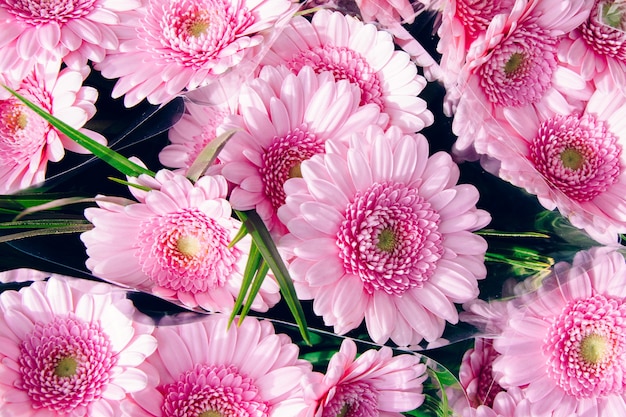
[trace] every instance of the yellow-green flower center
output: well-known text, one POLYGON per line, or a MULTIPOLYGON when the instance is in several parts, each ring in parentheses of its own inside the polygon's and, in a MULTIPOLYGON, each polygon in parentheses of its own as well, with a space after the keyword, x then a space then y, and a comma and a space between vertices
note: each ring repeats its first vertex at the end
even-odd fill
POLYGON ((77 369, 78 363, 76 359, 70 356, 71 357, 66 357, 61 359, 57 364, 54 372, 56 376, 63 377, 70 377, 75 375, 77 369))
POLYGON ((397 242, 397 237, 395 232, 390 228, 384 228, 378 236, 378 240, 377 247, 381 250, 387 252, 391 252, 395 249, 397 242))
POLYGON ((350 409, 350 407, 348 403, 344 403, 342 407, 336 417, 345 417, 350 409))
POLYGON ((289 178, 302 178, 301 165, 301 163, 295 163, 289 170, 289 174, 288 172, 289 178))
POLYGON ((596 334, 590 334, 583 339, 580 344, 580 353, 584 361, 590 364, 596 364, 600 362, 605 356, 609 348, 606 338, 600 335, 596 334))
POLYGON ((568 148, 561 153, 560 158, 564 166, 571 169, 576 170, 580 169, 583 165, 585 160, 583 155, 576 149, 568 148))
POLYGON ((200 246, 200 242, 198 238, 194 236, 184 236, 179 238, 176 245, 179 252, 184 255, 190 257, 194 257, 199 252, 201 248, 200 246))
POLYGON ((505 64, 504 67, 505 76, 509 77, 515 73, 520 67, 523 63, 525 58, 523 53, 513 53, 505 64))
POLYGON ((189 25, 188 30, 189 35, 194 37, 198 37, 207 32, 207 31, 211 25, 210 19, 206 16, 199 16, 189 25))
POLYGON ((614 2, 608 2, 602 5, 601 14, 600 18, 601 22, 609 26, 620 30, 623 28, 624 14, 624 10, 626 6, 624 5, 623 1, 618 1, 614 2))
POLYGON ((219 411, 213 410, 207 410, 198 415, 198 417, 225 417, 219 411))

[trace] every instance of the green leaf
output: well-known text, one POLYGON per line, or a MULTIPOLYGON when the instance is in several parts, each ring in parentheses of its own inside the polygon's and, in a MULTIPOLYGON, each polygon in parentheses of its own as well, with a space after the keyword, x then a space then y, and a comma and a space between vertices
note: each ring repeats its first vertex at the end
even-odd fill
POLYGON ((0 243, 8 242, 10 241, 22 239, 39 236, 54 235, 64 234, 79 233, 89 231, 94 227, 90 224, 79 224, 77 225, 72 225, 64 227, 50 228, 45 228, 18 233, 15 233, 10 235, 0 236, 0 243))
POLYGON ((113 177, 108 177, 108 179, 116 183, 128 186, 128 187, 132 187, 143 191, 149 191, 153 190, 150 187, 144 186, 134 183, 120 179, 113 177))
POLYGON ((92 225, 88 221, 81 219, 37 219, 35 220, 26 220, 7 222, 0 223, 0 229, 21 229, 26 228, 45 229, 49 229, 57 227, 63 227, 79 225, 92 225))
POLYGON ((243 280, 237 297, 234 304, 233 310, 229 318, 228 326, 230 327, 234 319, 241 309, 245 298, 252 283, 255 273, 258 269, 262 261, 262 256, 253 240, 252 242, 243 276, 243 280))
POLYGON ((238 323, 241 324, 243 320, 247 315, 250 310, 252 304, 257 295, 266 276, 269 270, 268 262, 262 261, 261 264, 257 270, 253 281, 249 291, 247 295, 246 301, 242 309, 238 323))
POLYGON ((41 211, 49 210, 61 207, 72 204, 95 202, 95 198, 71 197, 66 198, 56 199, 45 203, 30 207, 24 210, 13 219, 16 221, 27 215, 35 213, 41 211))
POLYGON ((229 243, 228 248, 232 248, 233 247, 247 235, 248 233, 247 229, 243 223, 238 232, 231 242, 229 243))
POLYGON ((209 166, 213 164, 218 154, 223 148, 227 142, 238 130, 234 129, 223 133, 209 142, 198 155, 189 168, 186 176, 193 182, 195 182, 202 176, 209 166))
POLYGON ((135 177, 141 174, 146 174, 152 176, 156 175, 153 172, 134 163, 123 156, 94 140, 60 120, 51 115, 27 99, 8 87, 4 86, 8 91, 21 101, 29 108, 42 117, 59 131, 75 142, 80 145, 111 166, 127 176, 135 177))
POLYGON ((301 334, 305 342, 310 345, 310 339, 305 317, 302 307, 297 297, 293 283, 268 230, 265 226, 262 220, 255 211, 235 211, 236 214, 244 224, 265 260, 273 272, 278 282, 282 294, 297 324, 301 334))
POLYGON ((512 232, 500 231, 489 229, 485 229, 474 232, 475 233, 482 236, 496 237, 517 238, 535 238, 548 239, 551 237, 545 233, 533 232, 512 232))

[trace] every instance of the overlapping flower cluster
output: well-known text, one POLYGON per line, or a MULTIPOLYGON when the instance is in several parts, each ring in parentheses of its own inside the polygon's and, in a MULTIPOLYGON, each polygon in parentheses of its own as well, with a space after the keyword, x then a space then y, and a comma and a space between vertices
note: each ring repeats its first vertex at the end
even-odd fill
MULTIPOLYGON (((254 248, 235 212, 255 211, 271 234, 301 300, 312 300, 312 310, 339 337, 360 329, 376 344, 414 348, 440 344, 448 326, 465 320, 484 332, 464 357, 459 376, 463 394, 448 390, 454 412, 464 416, 626 416, 625 352, 626 346, 626 261, 614 247, 626 229, 626 184, 622 149, 626 134, 626 6, 621 0, 542 0, 356 1, 359 16, 328 8, 297 15, 299 5, 288 0, 164 0, 44 2, 0 0, 0 81, 62 121, 106 145, 104 137, 83 127, 96 113, 97 90, 82 84, 92 69, 114 83, 112 95, 131 108, 144 100, 159 106, 183 95, 186 109, 169 133, 170 143, 158 153, 162 167, 154 174, 128 178, 128 198, 100 195, 84 215, 94 228, 79 235, 87 251, 86 267, 100 283, 21 270, 0 274, 0 281, 37 281, 19 291, 5 290, 0 297, 0 415, 190 416, 397 417, 422 405, 426 368, 418 355, 395 355, 388 346, 358 355, 355 343, 346 337, 323 374, 314 371, 287 336, 276 333, 270 322, 249 317, 231 328, 226 324, 245 281, 246 262, 254 248), (524 291, 511 301, 479 301, 479 282, 487 277, 487 241, 476 232, 488 225, 492 216, 480 207, 477 187, 460 183, 460 161, 478 161, 488 171, 536 196, 545 209, 555 209, 605 247, 579 252, 570 263, 557 263, 537 291, 524 291), (450 153, 429 150, 437 138, 424 136, 435 118, 421 95, 428 81, 439 80, 446 89, 444 109, 458 138, 450 153), (135 309, 120 287, 151 294, 200 313, 184 323, 162 321, 158 325, 135 309), (419 42, 406 38, 402 23, 409 23, 427 7, 439 14, 439 64, 425 58, 419 42), (215 138, 229 137, 212 165, 196 178, 191 172, 215 138)), ((58 162, 67 151, 87 152, 4 90, 0 95, 0 194, 13 193, 43 183, 49 162, 58 162)), ((279 282, 269 272, 250 307, 263 314, 280 302, 279 282)))

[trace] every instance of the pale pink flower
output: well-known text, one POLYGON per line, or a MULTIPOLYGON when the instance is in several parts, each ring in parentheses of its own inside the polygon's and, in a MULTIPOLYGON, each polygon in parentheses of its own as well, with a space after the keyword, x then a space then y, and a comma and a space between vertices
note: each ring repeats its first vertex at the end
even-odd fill
POLYGON ((48 273, 28 268, 19 268, 0 272, 0 283, 26 282, 31 281, 38 281, 43 280, 49 277, 51 273, 48 273))
POLYGON ((592 79, 600 75, 609 73, 618 88, 626 86, 626 3, 622 0, 613 1, 601 0, 596 0, 588 19, 577 29, 569 33, 568 37, 562 40, 559 49, 559 57, 565 62, 575 68, 586 79, 592 79))
POLYGON ((515 0, 494 1, 490 0, 451 0, 444 3, 441 15, 441 24, 437 31, 439 38, 437 49, 441 56, 440 64, 442 71, 443 83, 446 89, 446 94, 444 104, 444 113, 450 117, 454 114, 461 92, 459 84, 458 86, 461 69, 465 64, 468 51, 473 42, 483 33, 487 30, 490 22, 499 14, 508 15, 512 9, 515 0))
POLYGON ((228 327, 228 317, 216 314, 197 322, 159 327, 154 332, 159 344, 157 350, 142 367, 150 376, 149 386, 144 390, 133 395, 135 404, 127 404, 126 412, 133 417, 163 416, 168 417, 227 416, 282 417, 298 415, 306 406, 299 380, 311 372, 311 364, 298 358, 299 348, 284 334, 276 334, 271 323, 251 317, 245 318, 241 324, 228 327))
POLYGON ((404 132, 411 133, 416 132, 433 123, 434 117, 426 107, 426 102, 418 96, 426 84, 425 78, 417 74, 417 69, 406 52, 395 50, 392 36, 384 31, 379 31, 373 24, 365 24, 353 17, 327 10, 319 10, 313 17, 311 22, 301 16, 294 17, 281 33, 261 62, 266 65, 286 65, 296 73, 304 66, 313 67, 316 72, 331 71, 337 79, 346 79, 360 87, 362 104, 375 103, 389 118, 389 124, 399 126, 404 132))
POLYGON ((41 1, 23 1, 1 0, 0 5, 0 24, 2 28, 0 36, 0 72, 10 72, 13 77, 19 79, 28 75, 36 63, 44 64, 50 60, 61 60, 74 69, 78 69, 87 64, 87 59, 97 63, 102 60, 107 52, 117 49, 119 45, 118 38, 112 27, 119 23, 120 15, 141 5, 141 0, 118 1, 114 0, 79 0, 41 1))
POLYGON ((626 264, 621 254, 605 246, 577 253, 571 265, 564 262, 555 265, 553 274, 547 278, 537 292, 525 296, 519 301, 517 314, 512 315, 501 337, 494 340, 494 346, 499 354, 493 364, 493 370, 500 385, 506 389, 521 388, 530 404, 530 415, 545 416, 577 416, 604 417, 626 415, 626 364, 624 360, 626 347, 626 264))
POLYGON ((136 312, 132 302, 125 297, 125 293, 106 284, 55 276, 46 281, 38 281, 18 291, 5 291, 0 296, 0 383, 0 404, 2 416, 77 417, 86 415, 107 417, 118 416, 120 404, 125 402, 129 393, 145 389, 148 375, 136 368, 156 349, 156 340, 151 336, 152 326, 133 322, 131 318, 136 312))
MULTIPOLYGON (((218 136, 217 128, 231 112, 227 105, 205 105, 186 100, 185 105, 185 111, 179 121, 168 131, 169 145, 165 146, 159 154, 159 160, 164 166, 179 169, 184 174, 206 146, 218 136)), ((218 174, 213 170, 218 167, 212 167, 208 174, 218 174)), ((214 164, 219 165, 220 161, 218 156, 214 164)))
POLYGON ((124 96, 124 105, 131 107, 146 97, 151 104, 159 104, 169 101, 184 90, 191 90, 217 80, 220 76, 236 66, 238 71, 252 71, 245 64, 261 52, 273 31, 282 25, 281 21, 289 18, 295 9, 290 0, 146 0, 146 6, 136 10, 136 15, 125 21, 124 38, 120 37, 119 53, 109 55, 97 67, 106 78, 119 78, 112 92, 113 97, 124 96))
POLYGON ((543 104, 554 111, 569 106, 568 98, 585 99, 591 92, 584 79, 568 68, 557 64, 557 47, 562 36, 581 24, 588 17, 591 7, 590 0, 572 0, 555 3, 535 0, 516 0, 510 14, 498 14, 472 44, 459 77, 460 98, 453 123, 453 131, 459 137, 454 146, 454 152, 462 157, 474 143, 488 140, 490 128, 498 123, 502 109, 509 107, 517 108, 535 105, 543 100, 543 104))
MULTIPOLYGON (((147 192, 130 188, 140 203, 114 201, 104 198, 98 200, 99 207, 86 209, 85 216, 95 228, 80 235, 88 254, 87 266, 96 276, 114 283, 153 294, 179 303, 188 308, 201 308, 211 311, 231 311, 240 289, 250 243, 249 235, 232 248, 228 246, 241 227, 241 223, 231 217, 232 211, 226 199, 227 183, 222 176, 203 176, 194 185, 183 176, 162 169, 154 178, 143 175, 138 178, 138 183, 153 189, 147 192)), ((257 311, 265 311, 280 299, 278 286, 272 277, 267 276, 251 308, 257 311)))
POLYGON ((223 164, 222 173, 234 186, 229 201, 236 210, 255 209, 270 231, 277 235, 283 235, 287 231, 276 215, 278 208, 284 204, 285 196, 283 185, 288 178, 299 176, 300 163, 314 155, 324 152, 324 144, 327 139, 346 140, 350 133, 363 131, 368 125, 378 122, 380 113, 375 104, 360 105, 360 92, 357 87, 345 80, 336 81, 330 72, 315 73, 310 67, 303 67, 296 76, 285 67, 265 66, 258 77, 245 85, 240 92, 238 114, 227 117, 223 125, 219 127, 218 132, 234 129, 239 130, 228 142, 219 156, 223 164))
POLYGON ((424 403, 423 384, 427 377, 425 364, 420 363, 420 356, 411 354, 403 354, 395 356, 389 347, 384 346, 379 350, 368 350, 358 357, 356 344, 350 339, 344 339, 339 350, 330 360, 326 374, 310 373, 303 381, 307 400, 313 403, 307 413, 306 417, 333 417, 337 416, 354 417, 402 417, 400 413, 414 410, 424 403))
POLYGON ((503 132, 479 150, 500 161, 499 176, 537 196, 541 204, 549 210, 557 208, 576 227, 585 229, 593 238, 606 244, 616 243, 618 233, 626 233, 626 175, 623 168, 625 163, 622 150, 626 140, 626 96, 617 89, 608 92, 604 89, 598 89, 580 112, 568 113, 537 111, 531 107, 504 110, 503 132))
MULTIPOLYGON (((0 193, 4 194, 13 193, 44 181, 48 162, 57 162, 63 158, 66 150, 83 153, 87 151, 59 132, 3 88, 0 94, 0 193)), ((49 113, 101 143, 107 142, 100 134, 81 127, 97 112, 94 104, 97 98, 97 90, 91 87, 83 87, 82 83, 89 73, 88 67, 84 67, 79 70, 66 69, 60 70, 60 61, 51 60, 44 65, 36 64, 31 74, 14 84, 9 84, 14 90, 49 113)))
POLYGON ((300 299, 314 299, 313 308, 339 335, 356 328, 365 320, 370 337, 379 344, 391 339, 400 346, 416 345, 424 338, 431 343, 442 335, 446 321, 455 323, 459 320, 455 303, 464 303, 478 296, 477 280, 485 277, 484 255, 487 247, 483 238, 472 233, 490 222, 489 214, 475 207, 479 194, 472 185, 457 185, 459 170, 447 153, 439 152, 430 157, 427 140, 421 135, 406 135, 393 126, 385 134, 378 126, 372 126, 363 134, 353 135, 348 148, 334 141, 327 141, 327 154, 317 155, 302 163, 302 178, 292 178, 285 183, 286 203, 277 213, 290 232, 278 242, 289 262, 288 267, 300 299))
POLYGON ((423 7, 420 2, 408 0, 355 0, 360 12, 363 22, 370 23, 377 21, 384 25, 399 22, 409 24, 413 23, 416 15, 420 12, 423 7))

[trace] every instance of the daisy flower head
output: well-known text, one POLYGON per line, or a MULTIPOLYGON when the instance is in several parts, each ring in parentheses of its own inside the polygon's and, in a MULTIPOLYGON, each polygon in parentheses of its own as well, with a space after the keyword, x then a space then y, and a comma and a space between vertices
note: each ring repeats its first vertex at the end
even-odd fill
POLYGON ((489 0, 453 0, 445 2, 441 15, 442 20, 437 32, 439 39, 437 49, 441 56, 441 65, 444 85, 447 89, 444 104, 444 112, 450 117, 454 114, 460 95, 459 77, 461 69, 465 63, 468 52, 473 41, 477 39, 480 34, 486 32, 490 22, 499 14, 508 15, 512 9, 515 0, 505 0, 496 2, 489 0))
POLYGON ((323 153, 325 140, 347 138, 350 133, 362 131, 369 125, 381 121, 378 107, 374 104, 360 105, 361 98, 359 89, 345 79, 336 81, 331 72, 315 73, 311 67, 303 67, 296 75, 284 67, 265 66, 257 77, 242 87, 239 97, 238 114, 227 117, 224 123, 218 128, 218 132, 234 129, 238 130, 225 146, 219 157, 223 164, 222 173, 234 186, 229 201, 236 210, 255 209, 270 231, 279 236, 286 231, 276 214, 278 208, 284 204, 285 196, 283 185, 288 178, 300 176, 300 163, 316 154, 323 153))
POLYGON ((411 24, 424 6, 418 1, 413 2, 409 0, 396 1, 386 0, 355 0, 363 21, 368 23, 379 22, 384 25, 388 25, 396 23, 402 23, 411 24))
MULTIPOLYGON (((233 247, 229 246, 242 224, 231 217, 231 207, 225 199, 227 192, 227 182, 222 176, 203 176, 194 185, 182 175, 161 169, 154 178, 143 175, 138 178, 138 184, 152 188, 150 191, 132 190, 140 202, 120 202, 100 197, 97 207, 85 209, 85 217, 94 225, 93 229, 80 235, 89 256, 86 264, 93 274, 108 281, 155 295, 193 309, 198 307, 211 311, 230 311, 239 292, 251 239, 246 237, 233 247)), ((252 305, 252 310, 265 311, 279 300, 278 284, 268 275, 252 305)))
POLYGON ((389 124, 401 127, 404 132, 411 133, 416 132, 433 123, 434 117, 426 107, 426 102, 418 96, 426 84, 426 80, 417 73, 417 69, 406 52, 396 51, 392 37, 387 31, 379 31, 373 24, 365 24, 353 17, 327 10, 321 10, 315 13, 311 22, 301 16, 295 16, 280 34, 261 62, 265 65, 286 65, 296 73, 305 66, 311 66, 316 72, 331 71, 337 79, 346 79, 358 86, 361 91, 361 104, 375 103, 388 118, 389 124))
POLYGON ((493 342, 499 356, 494 360, 493 369, 501 386, 507 389, 517 387, 524 391, 524 395, 530 404, 530 415, 617 416, 626 414, 626 381, 624 377, 626 366, 624 359, 626 352, 626 265, 621 254, 606 247, 599 247, 576 254, 571 265, 563 262, 555 265, 553 273, 536 292, 528 294, 520 300, 522 304, 516 314, 512 315, 501 337, 493 342))
POLYGON ((389 347, 384 346, 379 350, 370 349, 357 357, 357 348, 355 342, 347 338, 342 341, 340 349, 330 360, 326 374, 310 373, 303 381, 306 398, 313 403, 306 417, 374 417, 378 416, 401 417, 400 413, 414 410, 424 403, 423 384, 427 377, 425 364, 420 363, 419 355, 405 354, 395 356, 389 347))
POLYGON ((441 152, 430 157, 426 137, 405 134, 393 126, 384 133, 380 127, 372 126, 363 133, 352 136, 348 148, 329 140, 326 154, 315 156, 302 164, 302 177, 286 181, 286 203, 277 214, 290 231, 278 242, 287 259, 290 274, 301 299, 313 299, 313 310, 340 335, 357 328, 364 319, 370 336, 376 343, 384 343, 389 339, 401 346, 416 345, 423 339, 431 343, 442 335, 446 321, 455 323, 459 320, 455 303, 463 303, 478 297, 477 279, 485 278, 484 256, 486 249, 485 239, 471 232, 488 225, 490 214, 476 208, 479 193, 472 185, 457 185, 459 170, 448 154, 441 152))
POLYGON ((559 57, 578 71, 585 79, 593 79, 604 74, 610 74, 618 88, 626 85, 626 24, 626 3, 622 0, 609 1, 605 0, 596 0, 588 19, 577 29, 569 33, 568 37, 564 39, 559 47, 559 57))
POLYGON ((501 125, 506 129, 500 137, 488 143, 482 151, 500 161, 499 177, 536 195, 543 206, 550 210, 557 208, 573 225, 586 231, 595 239, 608 245, 617 242, 617 234, 626 232, 626 209, 624 203, 626 192, 626 177, 622 152, 626 137, 626 96, 618 89, 608 92, 603 89, 597 89, 581 111, 565 114, 546 112, 541 113, 531 108, 503 112, 507 123, 501 125))
POLYGON ((139 417, 253 416, 258 417, 297 416, 306 406, 300 380, 312 371, 310 363, 298 358, 299 349, 285 334, 276 334, 271 322, 248 317, 236 326, 228 326, 228 317, 216 313, 202 320, 179 325, 158 327, 154 332, 159 345, 157 350, 142 367, 150 376, 151 383, 146 389, 133 395, 134 404, 128 404, 127 414, 139 417))
POLYGON ((157 348, 151 326, 133 322, 131 318, 136 312, 130 300, 126 299, 125 292, 117 290, 107 284, 55 276, 46 281, 36 282, 18 291, 5 291, 0 296, 0 338, 2 345, 0 356, 0 396, 2 404, 2 415, 54 417, 61 415, 71 417, 90 415, 109 417, 117 416, 120 404, 126 401, 129 393, 145 389, 148 375, 136 368, 157 348))
POLYGON ((121 41, 118 53, 110 55, 97 67, 106 78, 119 78, 112 92, 113 97, 123 96, 126 107, 134 106, 146 97, 151 104, 160 104, 169 101, 184 90, 192 90, 211 83, 236 66, 241 73, 249 70, 247 63, 254 65, 255 54, 260 54, 271 34, 281 26, 283 21, 290 17, 295 7, 290 0, 235 0, 146 0, 146 5, 136 11, 136 15, 125 21, 124 37, 121 41))
MULTIPOLYGON (((231 112, 228 105, 205 105, 187 100, 185 104, 185 111, 180 119, 168 132, 169 143, 159 154, 159 160, 164 166, 172 168, 179 169, 181 173, 185 173, 207 145, 218 136, 216 129, 231 112)), ((214 164, 206 174, 218 174, 220 161, 218 156, 214 164)))
POLYGON ((118 48, 119 41, 113 27, 120 22, 120 15, 141 6, 141 0, 132 0, 121 2, 114 0, 93 0, 23 1, 1 0, 0 5, 0 21, 3 29, 0 41, 0 72, 9 72, 17 79, 27 76, 36 63, 44 63, 50 60, 61 59, 69 66, 76 70, 87 64, 87 60, 99 63, 107 53, 118 48))
MULTIPOLYGON (((0 193, 9 194, 42 182, 45 178, 48 162, 58 162, 65 156, 65 150, 83 153, 87 151, 59 132, 15 97, 3 89, 0 95, 0 193)), ((37 64, 29 75, 20 81, 9 85, 18 93, 49 113, 101 143, 107 142, 100 134, 81 127, 97 112, 94 104, 97 98, 97 90, 91 87, 81 85, 89 72, 88 66, 77 70, 66 68, 60 70, 61 62, 52 60, 45 64, 37 64)))

